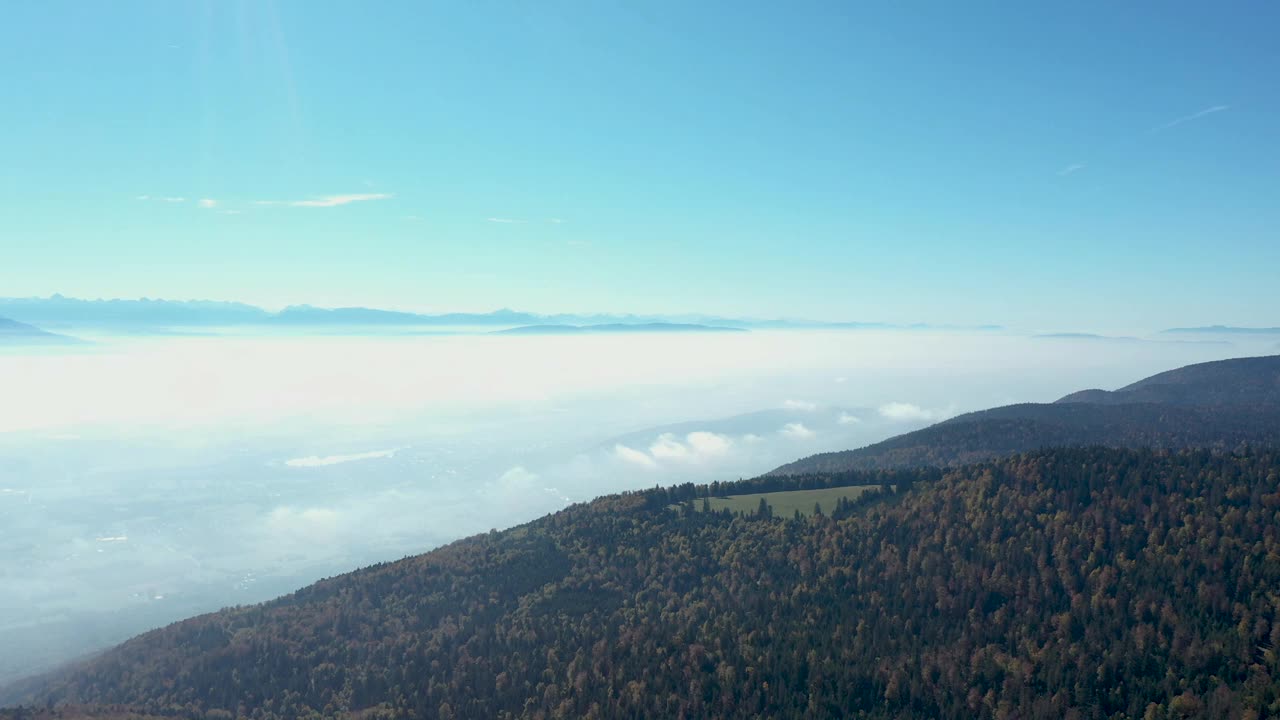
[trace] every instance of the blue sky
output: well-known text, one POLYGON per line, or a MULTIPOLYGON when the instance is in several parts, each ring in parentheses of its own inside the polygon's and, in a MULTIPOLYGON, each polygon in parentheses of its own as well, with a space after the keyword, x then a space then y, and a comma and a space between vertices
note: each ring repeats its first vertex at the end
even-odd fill
POLYGON ((439 310, 696 312, 905 322, 998 323, 1038 330, 1101 330, 1215 323, 1277 325, 1280 210, 1280 45, 1274 41, 1280 8, 1271 3, 1013 3, 541 2, 537 3, 53 2, 10 4, 0 30, 0 294, 238 299, 274 307, 297 302, 439 310))

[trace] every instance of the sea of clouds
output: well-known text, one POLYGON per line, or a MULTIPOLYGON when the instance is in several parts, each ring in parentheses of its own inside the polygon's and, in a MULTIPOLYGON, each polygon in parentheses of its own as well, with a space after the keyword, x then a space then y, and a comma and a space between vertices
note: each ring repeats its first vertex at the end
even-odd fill
POLYGON ((1155 372, 1196 361, 1259 353, 1245 345, 1045 339, 991 332, 756 331, 724 334, 515 336, 478 335, 98 338, 94 345, 52 350, 0 349, 0 681, 40 669, 191 614, 274 597, 325 576, 423 551, 469 534, 511 526, 601 494, 668 483, 746 478, 808 454, 857 447, 970 410, 1014 402, 1050 400, 1084 387, 1114 388, 1155 372))

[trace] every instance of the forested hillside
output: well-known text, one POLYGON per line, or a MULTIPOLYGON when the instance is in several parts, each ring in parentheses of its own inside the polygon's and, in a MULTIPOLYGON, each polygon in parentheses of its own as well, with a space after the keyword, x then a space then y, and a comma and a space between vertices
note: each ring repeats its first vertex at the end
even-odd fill
POLYGON ((1051 404, 1023 403, 970 413, 859 449, 817 454, 779 467, 772 474, 799 474, 932 465, 953 466, 1051 447, 1100 445, 1121 448, 1207 448, 1228 449, 1243 443, 1267 443, 1280 436, 1280 355, 1201 363, 1161 373, 1115 391, 1087 390, 1074 393, 1051 404))
MULTIPOLYGON (((215 717, 292 718, 363 711, 361 717, 472 718, 655 717, 958 718, 1245 718, 1280 714, 1280 594, 1280 455, 1269 450, 1159 452, 1091 448, 1046 451, 948 471, 846 474, 838 483, 890 485, 890 496, 847 512, 798 518, 693 511, 710 489, 684 487, 602 498, 515 529, 470 538, 434 552, 327 580, 269 604, 199 617, 144 635, 32 691, 32 701, 124 702, 144 711, 215 717)), ((715 492, 757 491, 788 479, 768 478, 742 488, 724 483, 715 492)))
POLYGON ((1118 448, 1197 448, 1230 449, 1245 443, 1266 443, 1280 437, 1280 405, 1226 408, 1143 404, 1100 405, 1083 403, 1014 405, 967 414, 859 449, 817 454, 779 467, 769 474, 786 475, 932 466, 957 466, 1047 448, 1097 445, 1118 448))

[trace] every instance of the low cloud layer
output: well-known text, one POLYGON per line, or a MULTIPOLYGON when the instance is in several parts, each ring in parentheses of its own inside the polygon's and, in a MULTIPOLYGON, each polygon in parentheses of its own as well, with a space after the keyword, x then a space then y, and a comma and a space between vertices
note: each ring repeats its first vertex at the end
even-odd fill
POLYGON ((940 420, 952 413, 947 411, 926 409, 912 403, 898 402, 890 402, 879 407, 878 412, 886 419, 897 422, 911 422, 926 421, 930 422, 940 420))
POLYGON ((354 454, 300 457, 287 460, 284 464, 290 467, 322 467, 370 459, 394 457, 396 449, 388 449, 354 454))
POLYGON ((1083 387, 1117 387, 1164 369, 1234 354, 1263 354, 1276 340, 1239 341, 1233 347, 1152 343, 1124 347, 1067 339, 1055 344, 1004 335, 752 331, 745 333, 600 338, 396 337, 243 337, 105 338, 87 350, 0 353, 0 578, 0 673, 29 671, 36 652, 58 661, 95 649, 84 643, 112 641, 192 614, 278 596, 325 576, 419 552, 476 532, 505 528, 602 494, 663 484, 748 478, 808 454, 863 446, 951 414, 949 410, 1057 397, 1083 387))
POLYGON ((696 464, 709 462, 727 456, 732 450, 736 442, 730 436, 708 431, 694 431, 681 436, 671 433, 663 433, 657 436, 645 451, 622 444, 617 444, 614 449, 614 455, 622 461, 645 468, 656 468, 663 465, 682 464, 696 464))
POLYGON ((812 438, 816 433, 801 422, 795 422, 787 424, 781 428, 779 432, 783 435, 791 438, 800 439, 805 439, 812 438))

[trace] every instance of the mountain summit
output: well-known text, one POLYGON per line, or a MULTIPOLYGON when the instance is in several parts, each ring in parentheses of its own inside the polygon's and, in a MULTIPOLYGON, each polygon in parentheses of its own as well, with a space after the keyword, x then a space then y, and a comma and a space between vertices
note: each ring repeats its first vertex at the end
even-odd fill
POLYGON ((963 464, 1048 447, 1099 445, 1114 447, 1209 447, 1228 448, 1246 442, 1267 442, 1276 438, 1280 429, 1280 355, 1206 362, 1163 372, 1114 391, 1086 390, 1067 395, 1054 403, 1024 403, 964 414, 914 432, 905 434, 859 449, 813 455, 775 469, 773 474, 797 474, 880 468, 963 464))

